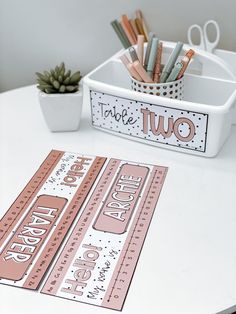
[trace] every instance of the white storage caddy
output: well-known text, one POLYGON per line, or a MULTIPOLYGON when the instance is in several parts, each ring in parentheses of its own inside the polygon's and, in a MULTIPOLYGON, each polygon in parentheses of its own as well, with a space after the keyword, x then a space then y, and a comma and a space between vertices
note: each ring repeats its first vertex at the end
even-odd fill
MULTIPOLYGON (((208 157, 215 156, 218 152, 230 133, 231 125, 236 123, 236 83, 235 79, 236 73, 236 53, 216 49, 217 56, 204 51, 195 49, 196 54, 184 77, 184 100, 179 100, 141 93, 131 90, 131 82, 126 69, 118 57, 125 51, 122 50, 84 77, 84 101, 91 103, 92 125, 96 128, 124 137, 148 144, 173 150, 208 157)), ((164 42, 163 62, 164 64, 176 43, 170 42, 164 42)), ((184 45, 183 53, 190 49, 189 45, 184 45)))

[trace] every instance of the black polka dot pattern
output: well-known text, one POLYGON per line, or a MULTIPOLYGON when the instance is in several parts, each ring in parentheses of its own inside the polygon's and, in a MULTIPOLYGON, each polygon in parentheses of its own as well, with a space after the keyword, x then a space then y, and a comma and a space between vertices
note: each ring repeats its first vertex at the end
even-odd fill
MULTIPOLYGON (((133 139, 142 139, 150 144, 170 148, 174 146, 180 149, 185 149, 202 152, 205 152, 206 148, 208 118, 208 114, 179 109, 163 106, 161 99, 157 97, 155 103, 151 104, 133 99, 129 99, 99 92, 90 90, 90 94, 91 98, 92 122, 94 126, 119 134, 124 134, 133 139)), ((178 88, 178 82, 170 84, 173 88, 171 96, 175 98, 175 89, 178 88)), ((168 88, 164 88, 163 93, 169 93, 168 88)), ((136 82, 137 89, 139 87, 136 82)))

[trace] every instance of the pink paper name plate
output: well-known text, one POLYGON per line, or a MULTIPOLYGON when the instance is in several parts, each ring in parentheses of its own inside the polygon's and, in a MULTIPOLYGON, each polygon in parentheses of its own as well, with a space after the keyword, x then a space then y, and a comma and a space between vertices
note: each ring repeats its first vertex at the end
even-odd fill
POLYGON ((158 201, 167 173, 167 168, 163 166, 137 163, 111 158, 52 150, 46 159, 7 212, 0 217, 0 283, 37 291, 44 294, 117 310, 121 310, 124 304, 154 211, 158 201))
MULTIPOLYGON (((227 138, 230 134, 231 126, 236 123, 236 111, 235 107, 236 95, 236 53, 216 49, 215 55, 196 48, 193 48, 195 52, 181 82, 176 81, 168 87, 161 87, 161 92, 157 95, 155 86, 155 93, 149 89, 148 83, 139 87, 135 81, 127 74, 127 70, 119 58, 127 51, 123 49, 88 74, 84 79, 84 100, 86 105, 90 102, 92 125, 96 128, 120 136, 155 146, 195 155, 207 157, 215 156, 219 151, 227 138), (164 95, 170 91, 178 97, 169 98, 164 95)), ((176 45, 174 42, 163 41, 162 62, 165 64, 176 45)), ((188 45, 183 45, 181 58, 192 48, 188 45)), ((144 53, 148 45, 144 43, 144 53)), ((138 47, 133 44, 134 49, 138 47)))

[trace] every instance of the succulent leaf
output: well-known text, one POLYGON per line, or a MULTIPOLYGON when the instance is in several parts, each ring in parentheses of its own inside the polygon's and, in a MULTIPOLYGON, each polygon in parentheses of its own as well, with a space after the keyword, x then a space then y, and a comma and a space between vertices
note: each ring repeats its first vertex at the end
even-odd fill
POLYGON ((75 73, 71 76, 70 80, 70 84, 74 84, 79 82, 81 76, 80 75, 80 71, 79 71, 75 73))
POLYGON ((46 87, 45 92, 49 94, 53 93, 57 93, 56 92, 53 88, 47 88, 46 87))
POLYGON ((52 86, 48 84, 44 83, 46 84, 40 84, 41 87, 45 89, 48 88, 52 88, 52 86))
POLYGON ((56 66, 54 69, 50 69, 49 71, 44 71, 43 74, 38 72, 36 72, 37 78, 37 84, 38 82, 37 88, 42 91, 49 94, 54 93, 73 93, 79 90, 79 82, 81 78, 80 71, 78 71, 71 75, 71 70, 66 70, 64 62, 60 63, 62 64, 56 66))
POLYGON ((63 79, 64 77, 65 71, 65 67, 64 69, 63 67, 59 73, 59 77, 60 75, 63 79))
POLYGON ((47 78, 42 74, 38 72, 36 72, 36 74, 38 77, 40 79, 45 82, 48 82, 47 78))
POLYGON ((70 77, 71 73, 71 70, 68 70, 65 75, 65 78, 70 77))
POLYGON ((60 94, 61 93, 64 93, 66 89, 65 85, 61 85, 59 89, 60 94))
POLYGON ((59 83, 62 83, 63 82, 63 78, 60 74, 58 78, 59 83))
POLYGON ((76 86, 71 85, 67 85, 66 88, 67 91, 69 92, 73 92, 75 90, 76 86))
POLYGON ((56 80, 54 80, 53 83, 53 85, 55 89, 59 89, 60 87, 60 83, 56 80))
POLYGON ((63 84, 68 85, 70 81, 70 77, 66 77, 68 78, 64 79, 63 84))
POLYGON ((44 75, 45 77, 49 77, 50 75, 51 74, 47 71, 44 71, 44 75))

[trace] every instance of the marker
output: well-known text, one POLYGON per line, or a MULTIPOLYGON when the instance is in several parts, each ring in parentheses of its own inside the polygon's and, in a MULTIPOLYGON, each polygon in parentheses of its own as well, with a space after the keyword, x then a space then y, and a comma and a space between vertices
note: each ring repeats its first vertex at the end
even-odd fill
POLYGON ((143 53, 144 39, 144 35, 138 35, 137 44, 137 52, 138 58, 141 64, 143 64, 143 53))
POLYGON ((116 24, 118 28, 119 29, 121 34, 122 34, 123 37, 126 41, 129 46, 127 48, 131 46, 131 44, 128 38, 121 25, 120 22, 117 21, 117 24, 116 24))
POLYGON ((177 79, 180 79, 183 75, 184 74, 191 59, 195 53, 194 50, 191 49, 187 51, 187 52, 181 61, 181 64, 183 64, 183 66, 181 70, 178 75, 177 79))
POLYGON ((141 10, 136 10, 135 15, 136 13, 136 17, 140 19, 144 33, 146 38, 148 39, 148 29, 146 24, 142 13, 141 10))
POLYGON ((182 42, 178 42, 175 47, 170 56, 165 66, 164 67, 163 71, 161 75, 160 80, 161 83, 165 83, 172 70, 173 67, 182 49, 183 45, 183 43, 182 42))
POLYGON ((176 80, 180 72, 183 67, 183 64, 180 62, 178 62, 174 67, 171 72, 169 76, 166 81, 167 82, 172 82, 176 80))
POLYGON ((139 34, 135 21, 132 19, 129 20, 129 21, 134 33, 135 33, 136 37, 137 38, 139 34))
POLYGON ((145 34, 143 29, 142 22, 139 18, 135 18, 135 22, 139 33, 140 34, 144 35, 144 41, 147 42, 147 38, 145 34))
POLYGON ((151 48, 153 38, 155 37, 155 34, 151 32, 149 34, 149 38, 148 43, 146 49, 144 64, 144 68, 147 69, 148 62, 151 48))
POLYGON ((136 51, 134 47, 130 47, 129 50, 129 51, 131 58, 132 62, 136 61, 137 59, 138 61, 138 57, 136 51))
POLYGON ((161 69, 161 60, 162 56, 163 44, 161 41, 158 46, 157 56, 156 58, 156 62, 154 70, 154 77, 153 79, 155 83, 159 83, 160 79, 161 69))
POLYGON ((127 36, 129 39, 132 45, 136 44, 136 37, 129 22, 129 20, 127 16, 128 15, 123 14, 121 18, 121 24, 125 31, 127 36))
POLYGON ((152 79, 149 76, 141 64, 137 59, 133 64, 133 65, 135 69, 141 77, 144 82, 147 83, 153 83, 152 79))
POLYGON ((158 46, 159 42, 159 39, 155 37, 154 37, 152 41, 152 45, 151 46, 149 58, 147 68, 147 72, 150 77, 152 77, 156 59, 158 46))
POLYGON ((124 22, 122 21, 121 20, 120 24, 129 41, 131 44, 132 45, 136 44, 135 43, 135 42, 129 32, 124 22))
POLYGON ((121 42, 124 48, 127 49, 129 46, 130 48, 130 44, 126 39, 126 37, 125 39, 122 33, 121 33, 119 28, 117 24, 119 24, 117 20, 115 20, 111 22, 111 24, 113 28, 121 42))
POLYGON ((122 62, 125 66, 132 77, 137 80, 142 82, 143 81, 141 76, 139 74, 135 69, 132 63, 130 63, 130 62, 126 55, 125 54, 120 57, 120 58, 122 62))

